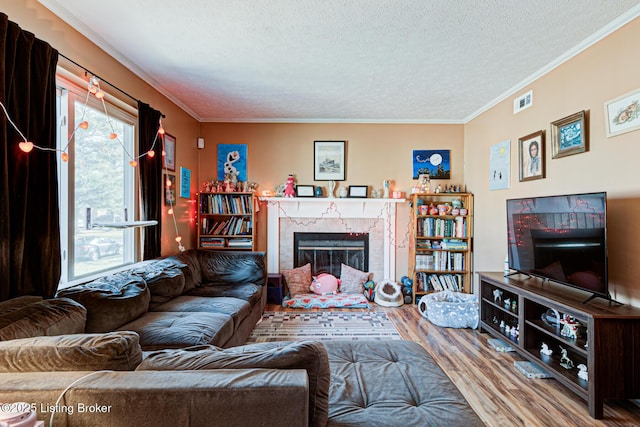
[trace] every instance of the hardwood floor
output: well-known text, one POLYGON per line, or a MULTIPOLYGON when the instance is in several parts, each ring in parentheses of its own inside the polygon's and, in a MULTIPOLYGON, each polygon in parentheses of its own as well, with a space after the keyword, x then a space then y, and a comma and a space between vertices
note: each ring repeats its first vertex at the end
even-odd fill
MULTIPOLYGON (((495 427, 518 426, 564 426, 640 426, 640 407, 631 401, 608 401, 604 406, 604 420, 594 420, 589 416, 586 402, 553 379, 529 379, 516 370, 513 364, 514 360, 525 360, 513 353, 497 353, 487 342, 489 335, 478 330, 443 328, 435 326, 420 316, 416 306, 408 305, 398 308, 385 308, 374 304, 370 311, 387 311, 394 324, 405 340, 417 341, 426 349, 455 384, 487 426, 495 427)), ((297 311, 274 305, 267 305, 267 311, 297 311)), ((344 309, 350 311, 359 309, 344 309)))

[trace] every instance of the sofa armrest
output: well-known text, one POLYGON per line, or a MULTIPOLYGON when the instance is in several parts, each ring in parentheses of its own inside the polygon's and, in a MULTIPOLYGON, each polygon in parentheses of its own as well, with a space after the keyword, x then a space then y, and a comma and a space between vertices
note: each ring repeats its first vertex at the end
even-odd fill
POLYGON ((144 371, 122 372, 97 371, 93 372, 63 372, 0 374, 0 402, 28 402, 38 413, 38 419, 48 423, 52 413, 55 409, 54 426, 73 427, 104 425, 120 426, 131 425, 138 427, 205 427, 217 425, 254 427, 267 421, 270 426, 308 426, 308 380, 305 370, 237 369, 222 369, 213 371, 144 371), (61 393, 73 382, 77 381, 64 395, 56 408, 55 403, 61 393))

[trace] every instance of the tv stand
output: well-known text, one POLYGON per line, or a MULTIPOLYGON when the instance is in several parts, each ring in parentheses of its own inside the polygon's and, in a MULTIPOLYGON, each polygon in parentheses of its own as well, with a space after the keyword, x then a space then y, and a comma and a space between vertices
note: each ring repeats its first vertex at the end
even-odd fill
POLYGON ((481 330, 510 343, 521 356, 541 366, 559 382, 587 401, 590 416, 596 419, 603 418, 603 407, 605 399, 640 399, 640 309, 625 305, 611 305, 612 299, 591 299, 584 301, 584 291, 550 282, 545 283, 539 278, 520 279, 505 276, 502 272, 484 273, 480 275, 480 324, 481 330), (563 335, 561 325, 553 325, 545 314, 554 310, 561 315, 571 316, 582 325, 573 339, 563 335), (506 326, 518 328, 519 334, 516 338, 505 334, 506 326), (574 367, 565 368, 567 360, 561 359, 561 349, 565 349, 574 367), (581 364, 587 367, 588 379, 577 376, 581 364), (550 355, 544 355, 540 351, 544 344, 554 352, 550 355), (506 299, 510 300, 509 308, 504 303, 506 299))

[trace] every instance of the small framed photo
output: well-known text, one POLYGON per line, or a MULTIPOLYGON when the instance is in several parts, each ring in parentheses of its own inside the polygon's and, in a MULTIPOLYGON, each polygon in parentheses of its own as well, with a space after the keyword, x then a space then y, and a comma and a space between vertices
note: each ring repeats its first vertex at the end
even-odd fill
POLYGON ((169 174, 164 174, 165 198, 165 206, 174 206, 176 202, 176 176, 169 174))
POLYGON ((558 158, 585 152, 588 148, 588 137, 586 119, 586 113, 584 110, 551 123, 552 153, 552 158, 558 158))
POLYGON ((163 152, 164 150, 163 168, 170 171, 175 171, 176 163, 175 157, 176 139, 171 135, 165 133, 163 139, 163 152))
POLYGON ((640 88, 609 101, 605 103, 606 136, 610 137, 635 130, 640 129, 640 88))
POLYGON ((314 141, 314 181, 344 181, 346 176, 346 158, 345 151, 346 141, 314 141))
POLYGON ((544 131, 540 130, 524 137, 520 138, 518 142, 519 150, 519 160, 520 182, 545 178, 545 173, 544 150, 545 146, 544 137, 544 131))
POLYGON ((191 172, 188 168, 180 167, 180 194, 179 192, 181 198, 190 198, 190 192, 191 172))
POLYGON ((368 186, 364 185, 366 186, 351 185, 349 188, 348 197, 353 198, 367 198, 368 194, 368 186))
POLYGON ((296 197, 315 197, 315 189, 314 185, 297 185, 296 188, 296 197))

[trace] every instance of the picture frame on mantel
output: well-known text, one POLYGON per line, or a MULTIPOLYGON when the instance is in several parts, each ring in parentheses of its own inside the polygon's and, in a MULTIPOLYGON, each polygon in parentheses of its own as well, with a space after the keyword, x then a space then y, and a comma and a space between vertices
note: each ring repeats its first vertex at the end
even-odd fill
POLYGON ((587 115, 585 109, 564 118, 555 121, 551 123, 552 152, 552 158, 554 159, 581 153, 586 152, 588 148, 587 115))
POLYGON ((314 181, 344 181, 346 178, 346 141, 319 141, 314 141, 314 181))
POLYGON ((315 197, 315 189, 314 185, 297 185, 296 188, 296 197, 315 197))
POLYGON ((366 185, 350 185, 348 191, 348 197, 351 198, 367 198, 368 196, 368 186, 366 185))
POLYGON ((176 149, 176 138, 166 132, 163 137, 163 149, 165 154, 163 160, 163 166, 166 170, 170 171, 175 172, 176 164, 176 155, 175 157, 176 149))

